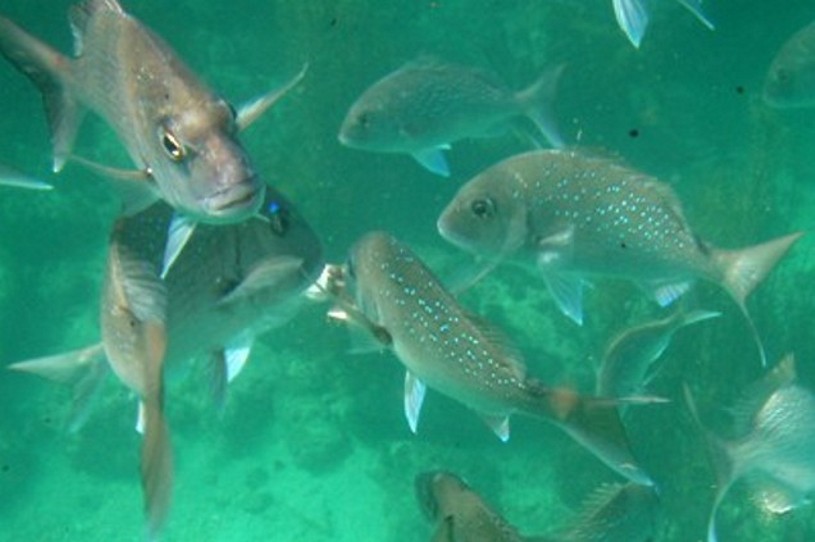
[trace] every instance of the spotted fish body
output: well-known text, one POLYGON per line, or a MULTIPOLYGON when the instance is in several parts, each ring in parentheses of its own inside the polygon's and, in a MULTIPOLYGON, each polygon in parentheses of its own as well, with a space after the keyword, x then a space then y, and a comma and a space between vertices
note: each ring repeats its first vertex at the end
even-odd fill
POLYGON ((366 235, 353 246, 347 266, 348 289, 359 313, 370 323, 367 327, 384 330, 389 338, 389 345, 407 369, 405 397, 406 416, 415 432, 425 385, 457 400, 479 413, 503 440, 509 437, 508 416, 517 412, 539 417, 558 425, 608 465, 625 476, 642 483, 650 483, 650 479, 637 465, 631 454, 614 404, 582 397, 571 390, 546 387, 526 375, 526 369, 518 354, 507 348, 498 335, 465 311, 443 287, 433 274, 412 251, 388 234, 376 232, 366 235))
POLYGON ((745 302, 748 295, 801 235, 796 233, 740 250, 716 249, 697 236, 686 220, 677 196, 666 183, 610 160, 592 157, 578 152, 544 150, 517 155, 489 168, 465 184, 441 214, 438 223, 439 232, 449 241, 471 252, 496 260, 514 257, 535 263, 542 273, 551 293, 562 311, 578 323, 582 323, 582 289, 585 281, 592 276, 614 276, 630 279, 651 291, 661 305, 670 304, 690 287, 692 281, 699 278, 714 282, 726 289, 746 314, 745 302))

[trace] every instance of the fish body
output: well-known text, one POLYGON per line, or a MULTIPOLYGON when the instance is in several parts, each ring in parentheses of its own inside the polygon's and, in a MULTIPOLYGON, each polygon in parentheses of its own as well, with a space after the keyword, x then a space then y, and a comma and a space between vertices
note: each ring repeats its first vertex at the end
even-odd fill
POLYGON ((354 304, 353 311, 368 322, 365 328, 382 330, 388 338, 386 342, 407 369, 405 385, 405 412, 412 430, 416 429, 426 385, 476 410, 503 441, 509 438, 509 415, 518 412, 541 418, 559 426, 608 465, 630 479, 650 484, 648 476, 636 463, 629 449, 626 436, 613 403, 585 398, 568 389, 544 387, 540 382, 528 377, 521 356, 507 345, 497 332, 464 310, 443 287, 431 271, 410 249, 386 233, 373 231, 354 244, 346 266, 347 289, 354 304))
MULTIPOLYGON (((649 22, 648 4, 647 0, 613 0, 613 7, 618 24, 634 47, 639 48, 649 22)), ((714 30, 714 25, 702 10, 702 0, 676 0, 689 11, 704 25, 710 30, 714 30)))
POLYGON ((454 141, 469 137, 478 137, 506 130, 511 120, 524 115, 530 117, 553 146, 563 146, 551 111, 557 80, 562 68, 557 68, 547 73, 528 89, 515 93, 490 75, 475 69, 426 58, 408 63, 377 82, 364 92, 350 108, 341 126, 339 140, 348 147, 377 152, 410 154, 430 171, 445 176, 449 175, 449 169, 442 153, 454 141))
POLYGON ((794 358, 790 355, 784 358, 755 385, 749 389, 743 400, 733 410, 736 416, 736 425, 741 434, 731 441, 720 438, 704 427, 699 420, 696 408, 686 389, 686 394, 695 419, 707 437, 718 478, 717 490, 708 525, 708 542, 716 542, 716 518, 718 509, 728 491, 737 480, 744 478, 749 480, 752 495, 765 511, 775 514, 782 514, 809 503, 815 488, 815 393, 797 383, 794 358))
POLYGON ((764 83, 763 96, 766 103, 777 108, 794 108, 815 106, 815 22, 812 22, 792 35, 781 48, 772 61, 764 83))
MULTIPOLYGON (((70 20, 75 39, 75 57, 69 58, 28 34, 6 18, 0 17, 0 52, 37 85, 43 94, 54 147, 54 170, 59 171, 70 156, 77 129, 86 108, 93 111, 112 126, 140 173, 120 180, 129 199, 126 203, 130 211, 137 212, 160 197, 184 215, 208 223, 236 223, 254 215, 262 203, 265 186, 237 138, 240 121, 235 110, 201 81, 161 38, 123 10, 116 0, 88 0, 71 7, 70 20)), ((116 169, 102 167, 104 172, 116 174, 116 169)))
POLYGON ((571 521, 569 526, 551 538, 554 542, 648 542, 656 540, 660 512, 658 498, 654 488, 628 482, 624 484, 615 483, 602 485, 589 496, 577 517, 571 521))
POLYGON ((106 277, 101 306, 102 345, 110 366, 122 382, 138 395, 144 420, 141 469, 148 537, 151 541, 155 538, 166 520, 171 498, 173 471, 169 431, 163 413, 163 368, 166 350, 167 335, 165 323, 166 303, 166 291, 155 268, 137 258, 118 242, 115 233, 117 225, 110 240, 106 277))
POLYGON ((604 352, 598 373, 596 394, 600 396, 611 397, 633 396, 641 393, 646 382, 646 375, 653 372, 652 367, 668 346, 674 333, 685 326, 719 316, 718 312, 695 310, 687 312, 680 310, 667 317, 651 321, 629 328, 612 339, 604 352))
POLYGON ((543 275, 550 292, 562 311, 580 325, 583 319, 582 294, 584 284, 590 277, 609 276, 630 279, 650 291, 661 306, 668 305, 689 289, 693 281, 700 278, 719 284, 727 291, 746 315, 745 299, 800 236, 800 232, 740 250, 723 250, 712 247, 694 232, 685 218, 680 201, 668 184, 611 160, 569 151, 543 150, 517 155, 494 165, 467 182, 443 211, 438 221, 438 229, 444 238, 465 250, 498 261, 512 257, 535 264, 543 275))
MULTIPOLYGON (((415 481, 416 496, 422 510, 435 525, 435 530, 431 542, 530 542, 534 539, 524 537, 460 478, 454 474, 442 471, 423 472, 416 476, 415 481)), ((535 538, 536 541, 544 539, 535 538)))

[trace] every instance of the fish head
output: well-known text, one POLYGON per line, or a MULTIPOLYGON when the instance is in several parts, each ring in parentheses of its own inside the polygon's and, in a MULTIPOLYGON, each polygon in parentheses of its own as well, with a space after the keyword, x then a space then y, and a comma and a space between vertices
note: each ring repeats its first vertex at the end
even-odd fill
POLYGON ((429 471, 418 474, 414 479, 414 483, 417 500, 421 509, 430 520, 435 520, 439 518, 440 510, 449 508, 448 500, 454 500, 460 495, 471 491, 468 485, 457 476, 445 471, 429 471))
POLYGON ((158 115, 150 154, 153 158, 147 164, 165 200, 177 210, 199 221, 209 223, 235 223, 243 221, 257 213, 263 201, 266 187, 254 169, 246 152, 237 139, 237 128, 234 110, 224 100, 216 99, 158 115))
POLYGON ((400 120, 403 116, 398 113, 399 107, 394 107, 389 100, 383 99, 379 96, 366 92, 352 105, 342 123, 338 137, 339 141, 347 147, 378 152, 393 152, 410 150, 411 142, 415 137, 415 131, 400 120))
POLYGON ((782 47, 772 62, 765 80, 763 95, 764 101, 771 106, 777 108, 786 108, 809 107, 815 105, 815 59, 812 53, 815 48, 815 23, 810 23, 791 37, 782 47))
POLYGON ((491 168, 465 184, 442 212, 437 222, 438 231, 447 241, 469 252, 484 256, 501 256, 513 252, 523 244, 526 236, 526 207, 520 193, 500 171, 491 168))

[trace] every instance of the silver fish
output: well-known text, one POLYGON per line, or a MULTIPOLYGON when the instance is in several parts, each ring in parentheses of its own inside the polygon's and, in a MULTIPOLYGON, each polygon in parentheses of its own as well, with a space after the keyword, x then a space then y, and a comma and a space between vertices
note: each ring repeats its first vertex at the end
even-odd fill
MULTIPOLYGON (((647 0, 613 0, 613 7, 618 24, 634 47, 639 48, 649 22, 647 0)), ((702 10, 702 0, 676 0, 689 11, 705 26, 710 30, 714 30, 715 26, 702 10)))
MULTIPOLYGON (((514 255, 525 260, 532 260, 542 273, 550 292, 562 311, 579 324, 583 323, 582 292, 584 283, 592 276, 613 276, 630 279, 651 291, 661 306, 669 305, 691 287, 693 280, 700 278, 719 284, 728 292, 746 316, 755 340, 760 346, 760 340, 746 309, 746 298, 804 232, 798 232, 754 246, 738 250, 716 249, 700 239, 687 223, 679 200, 669 185, 611 160, 593 157, 578 152, 544 150, 517 155, 494 165, 467 182, 443 211, 438 221, 438 229, 444 238, 463 249, 498 261, 514 255)), ((763 348, 759 348, 763 363, 763 348)))
POLYGON ((551 537, 552 542, 650 542, 656 539, 660 518, 659 502, 655 489, 630 482, 626 484, 611 483, 602 485, 589 496, 578 515, 567 528, 560 530, 557 535, 551 537))
POLYGON ((764 101, 775 108, 787 108, 810 107, 815 106, 815 21, 798 31, 787 40, 773 59, 765 80, 763 95, 764 101))
POLYGON ((750 479, 752 495, 767 512, 781 514, 809 503, 815 488, 815 394, 797 383, 794 358, 790 355, 781 360, 763 379, 749 390, 744 400, 734 410, 741 433, 735 440, 723 440, 708 430, 701 423, 689 390, 685 388, 686 398, 695 420, 707 437, 718 480, 718 486, 708 523, 707 541, 716 542, 716 518, 718 509, 730 487, 741 478, 750 479))
POLYGON ((719 312, 699 310, 686 311, 678 310, 667 317, 647 322, 627 329, 613 338, 605 349, 598 372, 596 393, 600 396, 611 397, 633 396, 642 393, 648 372, 654 375, 653 364, 663 353, 668 346, 674 333, 685 326, 720 316, 719 312))
POLYGON ((265 186, 237 138, 237 133, 260 115, 274 100, 259 99, 237 112, 226 101, 204 85, 163 40, 123 10, 116 0, 87 0, 70 9, 70 20, 75 40, 75 59, 65 56, 27 33, 6 18, 0 16, 0 52, 39 87, 42 93, 51 130, 54 153, 54 170, 58 172, 69 158, 77 130, 86 108, 94 111, 112 127, 135 163, 138 172, 126 172, 100 166, 94 168, 119 179, 129 212, 136 212, 160 198, 185 215, 197 221, 212 223, 235 223, 255 215, 262 204, 265 186))
POLYGON ((514 93, 494 77, 472 68, 446 63, 430 58, 423 58, 407 64, 378 81, 363 93, 350 108, 342 124, 339 134, 339 141, 348 147, 377 152, 410 154, 423 166, 434 173, 448 177, 449 169, 442 151, 456 140, 493 134, 500 129, 505 129, 513 119, 524 115, 530 118, 553 146, 560 147, 563 143, 557 130, 552 108, 556 85, 562 68, 558 67, 545 74, 528 89, 514 93))
POLYGON ((18 171, 6 165, 0 164, 0 186, 6 186, 36 190, 51 190, 53 186, 40 180, 21 173, 18 171))
POLYGON ((103 348, 96 344, 75 351, 13 364, 9 368, 33 373, 74 386, 75 399, 69 427, 74 430, 86 419, 91 401, 107 374, 105 357, 118 377, 141 397, 139 427, 145 432, 143 454, 143 481, 151 536, 158 534, 167 514, 172 483, 169 438, 160 408, 161 368, 170 369, 203 358, 212 364, 212 392, 218 404, 222 403, 227 383, 237 375, 249 357, 254 337, 289 320, 302 302, 306 288, 317 278, 323 266, 321 246, 313 231, 286 200, 270 186, 258 217, 235 225, 201 225, 162 283, 158 278, 167 228, 174 211, 161 201, 138 214, 119 219, 111 238, 106 294, 103 306, 103 348), (166 313, 161 329, 167 340, 160 367, 157 345, 159 331, 146 325, 159 320, 150 314, 166 313), (158 311, 157 290, 166 288, 166 310, 158 311), (145 331, 134 336, 130 323, 138 323, 145 331))
POLYGON ((118 243, 114 232, 110 241, 106 277, 101 308, 101 322, 104 351, 112 369, 123 383, 138 395, 144 415, 144 437, 142 446, 141 475, 148 526, 148 538, 153 541, 163 525, 170 505, 173 471, 169 432, 163 412, 163 366, 165 358, 167 336, 165 323, 166 311, 166 291, 154 268, 136 257, 118 243))
POLYGON ((422 510, 436 526, 431 542, 545 542, 543 537, 524 537, 460 478, 454 474, 443 471, 431 471, 418 474, 415 478, 415 487, 417 499, 422 510))
POLYGON ((571 389, 546 387, 526 374, 526 368, 519 354, 507 346, 498 333, 466 312, 442 286, 433 274, 411 250, 386 233, 373 231, 354 244, 344 271, 345 291, 352 302, 345 302, 349 319, 362 322, 380 342, 391 348, 407 369, 405 384, 405 413, 412 431, 416 430, 426 387, 434 389, 474 409, 503 441, 509 439, 509 416, 514 413, 522 413, 548 421, 560 427, 618 473, 640 483, 651 484, 649 477, 637 464, 629 448, 626 435, 613 401, 583 397, 571 389))

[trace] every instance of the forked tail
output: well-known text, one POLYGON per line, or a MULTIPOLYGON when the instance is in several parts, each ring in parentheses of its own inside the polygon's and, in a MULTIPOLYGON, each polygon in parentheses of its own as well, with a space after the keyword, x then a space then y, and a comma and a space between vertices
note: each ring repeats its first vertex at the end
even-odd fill
POLYGON ((738 250, 724 250, 718 249, 713 251, 713 257, 722 274, 722 285, 729 293, 744 314, 759 350, 762 366, 766 366, 766 356, 761 339, 746 306, 746 300, 749 295, 764 279, 795 242, 802 236, 804 232, 798 232, 760 244, 738 250))

